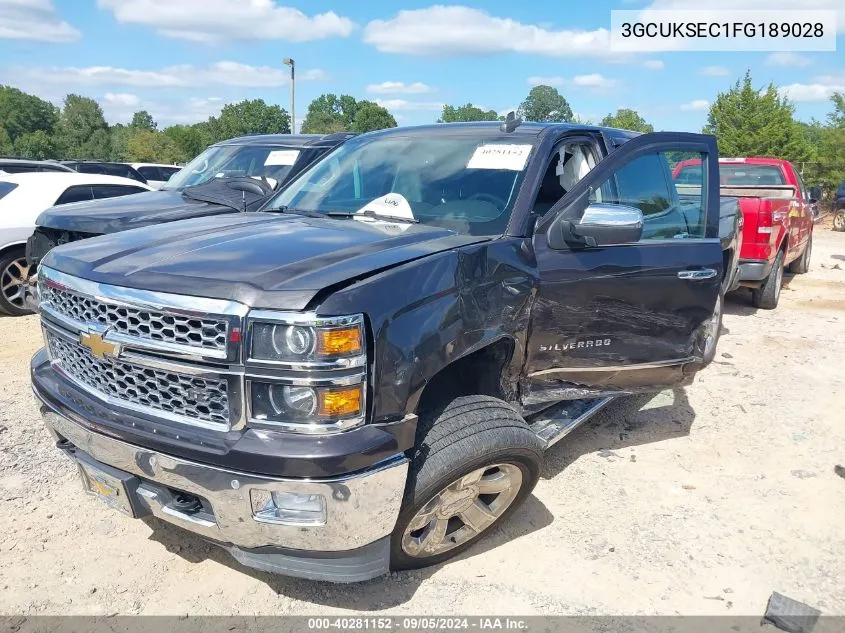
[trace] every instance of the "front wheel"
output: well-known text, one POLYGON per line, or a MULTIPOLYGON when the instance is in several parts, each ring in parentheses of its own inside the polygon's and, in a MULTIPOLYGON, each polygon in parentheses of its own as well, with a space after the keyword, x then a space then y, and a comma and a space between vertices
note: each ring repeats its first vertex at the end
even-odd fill
POLYGON ((5 313, 14 316, 19 316, 32 312, 25 307, 25 293, 27 288, 30 268, 26 261, 23 248, 8 251, 0 256, 0 313, 5 313))
POLYGON ((833 229, 836 231, 845 231, 845 210, 839 210, 834 214, 833 221, 833 229))
POLYGON ((391 541, 391 568, 397 570, 419 568, 439 563, 459 554, 515 510, 529 495, 538 481, 542 463, 543 445, 518 414, 501 400, 484 396, 457 397, 440 412, 421 417, 417 443, 411 462, 403 505, 391 541))

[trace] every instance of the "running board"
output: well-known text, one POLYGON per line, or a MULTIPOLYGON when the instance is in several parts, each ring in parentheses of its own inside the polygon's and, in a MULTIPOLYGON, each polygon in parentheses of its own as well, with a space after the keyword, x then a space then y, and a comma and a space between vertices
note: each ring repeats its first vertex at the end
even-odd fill
POLYGON ((530 427, 544 443, 547 450, 600 410, 615 398, 605 396, 604 398, 564 401, 542 411, 534 418, 529 421, 530 427))

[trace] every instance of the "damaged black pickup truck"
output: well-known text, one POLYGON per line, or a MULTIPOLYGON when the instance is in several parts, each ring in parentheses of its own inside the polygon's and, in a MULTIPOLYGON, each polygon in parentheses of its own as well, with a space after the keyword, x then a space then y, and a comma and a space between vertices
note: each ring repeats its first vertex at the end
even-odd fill
POLYGON ((522 124, 514 121, 395 129, 358 136, 306 170, 258 213, 194 219, 112 234, 54 248, 39 270, 40 309, 46 345, 32 360, 32 384, 58 448, 77 462, 86 490, 131 517, 163 519, 223 547, 244 565, 303 578, 350 582, 441 562, 463 551, 527 499, 540 476, 544 451, 616 396, 688 384, 715 356, 724 293, 735 258, 721 238, 717 147, 710 136, 675 133, 640 134, 568 124, 522 124), (674 184, 672 166, 690 158, 701 160, 700 180, 674 184))

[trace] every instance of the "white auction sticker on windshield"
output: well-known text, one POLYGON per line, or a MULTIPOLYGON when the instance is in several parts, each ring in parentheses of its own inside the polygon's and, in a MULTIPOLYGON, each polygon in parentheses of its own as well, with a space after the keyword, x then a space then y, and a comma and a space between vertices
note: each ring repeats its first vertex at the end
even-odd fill
POLYGON ((533 145, 501 144, 490 144, 477 147, 467 165, 467 169, 511 170, 516 171, 523 171, 533 145))
POLYGON ((269 153, 264 163, 265 166, 291 166, 295 164, 299 156, 300 152, 297 150, 277 150, 269 152, 269 153))

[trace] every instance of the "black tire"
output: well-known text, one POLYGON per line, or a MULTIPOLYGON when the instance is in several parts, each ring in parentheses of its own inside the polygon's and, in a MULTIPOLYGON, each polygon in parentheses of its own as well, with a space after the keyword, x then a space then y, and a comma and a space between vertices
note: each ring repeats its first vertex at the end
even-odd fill
POLYGON ((778 304, 781 290, 784 266, 784 261, 785 255, 783 250, 780 250, 777 255, 773 266, 768 276, 762 283, 760 287, 752 290, 752 305, 756 308, 771 310, 776 308, 778 304))
POLYGON ((703 358, 705 366, 710 364, 715 358, 722 327, 722 318, 724 306, 724 295, 720 291, 714 310, 714 314, 711 320, 716 322, 711 324, 713 338, 712 342, 708 340, 709 337, 706 333, 703 345, 703 358))
POLYGON ((453 400, 440 410, 421 416, 417 432, 417 440, 411 460, 403 503, 391 541, 391 568, 395 570, 414 569, 440 563, 459 554, 489 533, 492 527, 499 524, 517 508, 530 494, 539 479, 543 458, 544 445, 514 410, 500 399, 484 396, 463 396, 453 400), (464 476, 488 466, 504 464, 519 471, 521 479, 520 488, 510 503, 495 520, 467 541, 438 554, 410 555, 403 547, 403 538, 412 521, 423 508, 464 476))
POLYGON ((812 233, 811 233, 807 243, 800 257, 791 263, 788 268, 789 272, 795 274, 804 274, 809 271, 812 252, 812 233))
POLYGON ((24 247, 10 249, 0 255, 0 313, 15 316, 19 316, 30 314, 31 310, 26 309, 23 304, 16 299, 10 300, 10 293, 17 291, 18 285, 10 286, 19 276, 20 269, 16 266, 16 262, 21 263, 26 267, 24 247))

